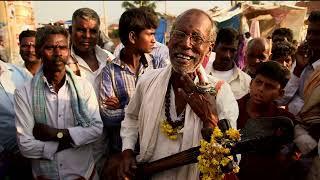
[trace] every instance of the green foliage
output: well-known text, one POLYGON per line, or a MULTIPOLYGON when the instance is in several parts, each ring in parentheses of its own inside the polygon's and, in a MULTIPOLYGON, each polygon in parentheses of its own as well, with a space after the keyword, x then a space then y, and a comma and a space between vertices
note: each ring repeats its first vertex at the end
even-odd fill
POLYGON ((156 7, 156 3, 151 1, 145 0, 147 1, 123 1, 122 6, 124 8, 127 10, 132 8, 147 7, 153 9, 155 12, 156 7))

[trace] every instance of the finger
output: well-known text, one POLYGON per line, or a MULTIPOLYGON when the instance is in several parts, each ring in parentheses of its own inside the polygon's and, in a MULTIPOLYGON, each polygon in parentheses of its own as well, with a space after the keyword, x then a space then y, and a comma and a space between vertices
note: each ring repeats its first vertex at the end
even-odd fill
POLYGON ((120 101, 116 98, 109 98, 105 100, 105 103, 111 102, 114 103, 118 103, 120 101))
POLYGON ((196 91, 196 87, 193 81, 189 76, 190 75, 182 75, 180 80, 182 81, 184 91, 187 93, 190 93, 196 91))
POLYGON ((199 81, 199 85, 206 85, 206 83, 204 77, 204 76, 201 72, 199 68, 196 70, 196 71, 199 81))

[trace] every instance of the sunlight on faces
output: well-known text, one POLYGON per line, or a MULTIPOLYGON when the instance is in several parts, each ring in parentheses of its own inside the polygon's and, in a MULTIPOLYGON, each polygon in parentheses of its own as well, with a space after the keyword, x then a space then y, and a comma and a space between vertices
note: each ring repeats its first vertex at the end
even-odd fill
POLYGON ((35 52, 35 37, 23 37, 20 43, 20 53, 21 57, 24 61, 31 62, 38 62, 38 59, 35 52))
POLYGON ((43 66, 52 69, 52 71, 60 71, 64 69, 67 63, 69 55, 68 40, 64 35, 58 34, 51 34, 53 35, 49 35, 47 39, 41 48, 41 57, 43 61, 43 66))
POLYGON ((77 17, 72 25, 72 43, 74 48, 82 52, 86 52, 94 49, 98 42, 99 36, 99 25, 97 21, 92 19, 84 19, 80 17, 77 17))
POLYGON ((202 62, 206 55, 209 56, 211 49, 211 43, 209 42, 212 28, 212 24, 209 18, 204 14, 200 11, 192 11, 186 13, 179 17, 175 23, 173 31, 176 30, 181 33, 182 32, 190 36, 183 37, 171 34, 171 36, 168 44, 170 59, 172 66, 174 71, 181 74, 194 72, 199 66, 202 62), (200 44, 194 44, 195 38, 193 37, 199 37, 200 36, 204 42, 200 44))
POLYGON ((256 74, 258 75, 251 81, 250 86, 250 96, 255 104, 267 104, 278 98, 283 94, 280 83, 274 80, 260 74, 256 74))

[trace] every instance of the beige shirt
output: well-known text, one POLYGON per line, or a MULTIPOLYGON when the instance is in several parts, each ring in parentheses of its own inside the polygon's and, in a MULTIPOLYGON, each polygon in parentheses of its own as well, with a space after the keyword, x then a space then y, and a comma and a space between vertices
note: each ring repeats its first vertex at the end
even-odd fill
MULTIPOLYGON (((240 69, 234 64, 233 73, 232 75, 227 82, 229 84, 234 95, 237 100, 241 98, 245 95, 249 93, 250 87, 251 77, 240 69)), ((210 59, 207 66, 206 67, 206 72, 210 75, 217 77, 217 74, 218 72, 214 70, 212 65, 213 61, 214 60, 210 59)))
POLYGON ((58 142, 52 141, 44 141, 36 140, 33 135, 34 119, 32 107, 32 88, 31 81, 27 82, 25 86, 15 91, 15 108, 16 118, 17 138, 18 144, 22 154, 26 157, 31 159, 33 172, 34 176, 39 176, 41 175, 49 177, 52 172, 47 172, 46 166, 43 166, 42 162, 48 160, 56 161, 59 179, 74 179, 81 176, 88 180, 94 169, 94 161, 92 151, 92 142, 95 142, 102 134, 103 125, 100 117, 98 103, 92 86, 84 79, 77 77, 76 80, 80 81, 81 88, 84 92, 88 108, 89 113, 89 117, 92 117, 93 125, 90 127, 83 127, 74 125, 75 120, 72 112, 71 101, 71 91, 66 82, 71 80, 68 77, 64 84, 56 94, 52 86, 47 82, 45 88, 47 124, 52 127, 63 129, 68 129, 71 136, 74 142, 74 147, 57 152, 58 146, 58 142))

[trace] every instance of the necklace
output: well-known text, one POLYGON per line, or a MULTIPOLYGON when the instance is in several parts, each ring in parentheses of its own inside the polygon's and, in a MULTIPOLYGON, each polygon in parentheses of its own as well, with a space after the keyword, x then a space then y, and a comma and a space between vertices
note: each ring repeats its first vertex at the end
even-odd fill
POLYGON ((183 127, 184 126, 185 114, 185 108, 183 111, 178 117, 175 121, 172 120, 170 112, 171 96, 171 87, 172 81, 170 77, 169 81, 165 97, 165 113, 166 119, 161 122, 161 128, 162 132, 166 134, 171 140, 176 140, 179 132, 183 127))

